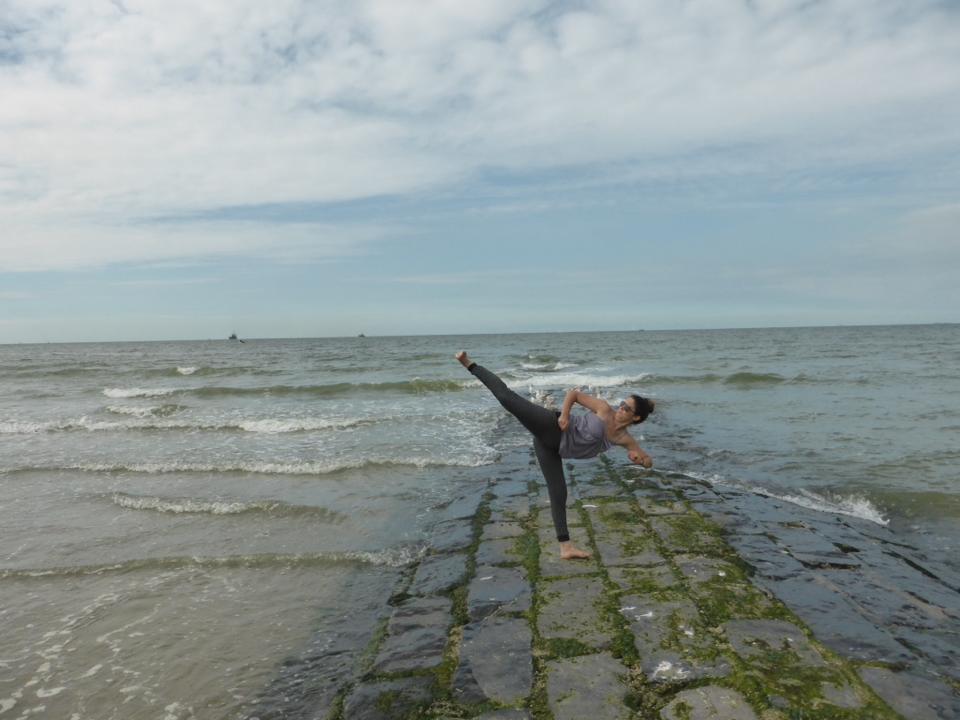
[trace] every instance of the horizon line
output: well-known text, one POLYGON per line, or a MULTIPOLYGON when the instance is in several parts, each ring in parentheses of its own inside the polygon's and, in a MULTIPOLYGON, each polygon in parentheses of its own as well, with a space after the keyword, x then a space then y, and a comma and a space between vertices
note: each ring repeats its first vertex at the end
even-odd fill
MULTIPOLYGON (((236 337, 244 342, 251 341, 335 340, 352 339, 439 337, 460 337, 506 335, 587 334, 615 333, 720 332, 751 330, 863 328, 943 326, 960 325, 960 321, 935 321, 911 323, 869 323, 814 325, 737 326, 725 327, 701 328, 692 327, 686 328, 579 330, 499 331, 455 333, 378 334, 294 336, 236 337)), ((0 342, 0 347, 34 345, 126 344, 143 343, 232 342, 230 337, 139 339, 44 341, 0 342)))

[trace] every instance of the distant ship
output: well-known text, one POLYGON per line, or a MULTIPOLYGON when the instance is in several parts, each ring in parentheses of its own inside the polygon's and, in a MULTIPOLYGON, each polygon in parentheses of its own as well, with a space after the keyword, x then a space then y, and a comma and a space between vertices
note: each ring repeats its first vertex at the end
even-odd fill
POLYGON ((356 337, 360 338, 364 338, 366 337, 365 334, 361 333, 356 337))
POLYGON ((228 340, 236 340, 240 342, 241 343, 245 343, 245 341, 238 338, 239 337, 235 334, 237 333, 233 333, 229 336, 228 340))

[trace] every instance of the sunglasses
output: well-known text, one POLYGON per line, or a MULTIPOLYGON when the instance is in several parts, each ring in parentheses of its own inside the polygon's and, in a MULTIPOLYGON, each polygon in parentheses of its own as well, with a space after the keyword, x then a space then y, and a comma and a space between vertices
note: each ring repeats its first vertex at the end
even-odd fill
POLYGON ((621 400, 619 404, 619 409, 624 410, 630 413, 635 416, 636 414, 635 409, 625 400, 621 400))

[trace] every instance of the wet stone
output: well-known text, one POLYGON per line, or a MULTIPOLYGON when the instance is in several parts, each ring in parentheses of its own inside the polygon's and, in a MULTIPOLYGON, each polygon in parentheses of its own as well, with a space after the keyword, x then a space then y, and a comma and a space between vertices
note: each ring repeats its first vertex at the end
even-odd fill
POLYGON ((611 640, 609 633, 599 615, 597 605, 603 595, 603 584, 601 578, 572 578, 543 583, 539 589, 541 604, 537 625, 544 640, 566 638, 577 640, 592 648, 603 649, 609 647, 611 640))
POLYGON ((779 620, 735 620, 725 623, 723 627, 727 637, 736 653, 746 661, 769 654, 788 652, 797 656, 799 664, 812 667, 824 667, 826 663, 801 630, 794 624, 779 620))
POLYGON ((793 551, 792 554, 794 558, 803 564, 806 568, 856 568, 860 567, 860 563, 855 559, 846 554, 839 553, 825 554, 815 554, 793 551))
POLYGON ((491 520, 496 522, 500 522, 527 518, 530 514, 530 502, 528 497, 524 496, 511 496, 502 498, 495 498, 490 502, 491 520))
POLYGON ((624 495, 626 492, 622 486, 618 483, 612 482, 596 482, 594 483, 578 483, 577 487, 578 489, 580 498, 587 501, 593 498, 610 498, 624 495))
POLYGON ((464 549, 473 542, 473 530, 472 523, 468 520, 452 520, 439 523, 433 528, 430 541, 431 547, 437 552, 446 552, 464 549))
POLYGON ((475 578, 470 584, 467 602, 470 620, 479 620, 498 610, 502 612, 523 612, 529 609, 531 601, 531 591, 529 583, 521 568, 506 568, 487 566, 479 566, 476 570, 475 578))
POLYGON ((771 539, 763 535, 734 533, 730 537, 731 543, 739 554, 762 576, 776 580, 791 578, 806 572, 805 567, 791 556, 771 539))
POLYGON ((485 540, 508 538, 518 537, 523 534, 524 530, 518 523, 512 522, 492 522, 483 526, 481 538, 485 540))
POLYGON ((458 553, 447 555, 431 555, 424 558, 418 567, 409 591, 413 595, 433 595, 447 592, 463 582, 466 574, 466 555, 458 553))
POLYGON ((637 492, 635 495, 641 510, 647 515, 660 515, 683 514, 689 511, 684 504, 674 498, 658 497, 648 497, 646 494, 637 492))
POLYGON ((631 710, 623 703, 628 690, 625 684, 626 668, 608 653, 601 653, 562 660, 547 662, 547 693, 549 706, 556 720, 582 720, 587 717, 593 720, 626 720, 631 717, 631 710))
POLYGON ((612 581, 627 591, 635 589, 647 592, 658 590, 667 590, 676 586, 678 579, 672 568, 665 564, 640 567, 608 567, 608 573, 612 581))
POLYGON ((674 560, 681 573, 695 591, 703 583, 714 581, 726 581, 733 582, 741 578, 742 573, 730 563, 710 557, 685 555, 677 555, 674 560))
POLYGON ((604 530, 597 533, 595 537, 596 544, 602 563, 608 567, 627 565, 632 566, 658 565, 665 562, 664 558, 655 548, 655 544, 651 536, 638 533, 632 533, 625 531, 608 531, 604 530))
POLYGON ((388 636, 381 648, 374 665, 375 672, 388 673, 428 668, 441 664, 451 621, 451 601, 446 598, 427 597, 409 600, 396 608, 388 623, 388 636))
POLYGON ((660 716, 663 720, 759 720, 756 714, 741 694, 733 689, 712 685, 703 687, 682 691, 661 711, 660 716))
POLYGON ((620 611, 628 622, 635 639, 635 646, 641 659, 641 669, 648 682, 659 683, 683 682, 697 679, 726 677, 731 671, 729 662, 716 653, 714 640, 700 627, 698 610, 690 600, 684 599, 660 602, 645 596, 622 596, 620 611))
POLYGON ((473 518, 483 500, 484 495, 487 491, 487 487, 483 485, 474 488, 462 494, 453 500, 438 508, 438 517, 444 520, 467 519, 473 518))
POLYGON ((909 673, 898 673, 884 668, 862 667, 859 672, 862 679, 889 705, 896 711, 910 720, 943 720, 949 718, 960 718, 960 698, 945 684, 939 681, 909 673))
POLYGON ((689 515, 678 515, 674 516, 659 516, 651 519, 650 524, 654 531, 660 538, 667 550, 677 554, 686 553, 715 554, 723 552, 724 544, 717 535, 699 528, 691 530, 685 526, 691 522, 695 525, 699 525, 702 520, 699 516, 689 515))
POLYGON ((507 709, 503 710, 496 710, 479 716, 474 720, 531 720, 530 714, 525 710, 520 710, 507 709))
POLYGON ((424 677, 411 677, 397 680, 359 684, 346 699, 344 707, 344 720, 394 720, 405 717, 418 707, 428 706, 432 696, 432 679, 424 677))
POLYGON ((529 491, 528 482, 524 479, 511 478, 509 479, 499 479, 492 485, 490 489, 496 497, 501 498, 516 496, 526 496, 529 491))
POLYGON ((458 702, 469 704, 492 702, 503 704, 514 704, 526 698, 530 693, 533 679, 533 670, 531 650, 532 636, 528 623, 522 619, 494 617, 465 626, 460 655, 460 664, 453 680, 454 696, 458 702))
POLYGON ((913 663, 916 658, 885 629, 864 618, 842 594, 832 589, 813 573, 777 581, 764 580, 763 585, 769 589, 807 624, 822 643, 844 657, 859 660, 891 663, 913 663))
POLYGON ((502 539, 488 540, 481 542, 477 550, 476 559, 477 564, 484 565, 493 565, 517 563, 520 559, 516 551, 516 540, 512 538, 504 538, 502 539))
MULTIPOLYGON (((562 560, 559 555, 560 549, 559 543, 556 539, 552 526, 548 528, 540 528, 538 532, 540 547, 540 571, 542 577, 549 578, 597 573, 599 571, 596 562, 593 558, 588 559, 562 560)), ((574 545, 589 552, 591 550, 588 536, 585 529, 581 527, 573 527, 569 529, 571 540, 574 545)))
POLYGON ((821 695, 826 702, 835 706, 846 709, 856 709, 862 707, 863 701, 859 696, 855 689, 846 683, 839 685, 834 683, 824 682, 821 685, 821 695))

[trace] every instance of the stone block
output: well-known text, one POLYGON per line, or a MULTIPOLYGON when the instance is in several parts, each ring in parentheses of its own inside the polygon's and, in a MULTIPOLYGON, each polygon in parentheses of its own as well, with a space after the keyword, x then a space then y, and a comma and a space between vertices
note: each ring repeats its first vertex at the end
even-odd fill
POLYGON ((452 500, 442 505, 436 510, 438 518, 444 520, 469 519, 474 517, 487 491, 486 484, 473 487, 463 492, 452 500))
POLYGON ((483 541, 479 544, 476 555, 476 563, 480 565, 516 564, 521 560, 516 550, 516 541, 513 537, 483 541))
MULTIPOLYGON (((802 631, 794 624, 780 620, 732 620, 723 625, 724 632, 735 652, 743 659, 749 662, 759 657, 761 660, 770 653, 789 653, 796 656, 798 664, 810 667, 824 667, 826 664, 819 652, 815 649, 802 631)), ((783 658, 777 658, 778 667, 783 667, 783 658)))
POLYGON ((459 519, 441 522, 434 526, 430 539, 430 545, 435 552, 447 552, 464 549, 473 542, 473 528, 470 520, 459 519))
POLYGON ((674 557, 674 561, 683 576, 694 591, 701 585, 708 582, 715 584, 719 582, 725 583, 734 583, 745 578, 741 570, 730 563, 716 558, 693 555, 679 555, 674 557))
POLYGON ((395 609, 388 623, 388 636, 381 647, 373 668, 376 672, 387 673, 424 669, 438 665, 442 660, 452 619, 451 614, 451 602, 448 598, 427 597, 410 599, 395 609))
POLYGON ((627 492, 621 484, 611 481, 598 481, 586 483, 578 482, 577 487, 579 496, 582 500, 587 501, 596 498, 610 498, 624 496, 627 492))
POLYGON ((649 515, 663 515, 682 514, 688 512, 686 505, 674 497, 667 496, 651 497, 641 492, 636 492, 635 496, 640 507, 644 514, 649 515))
POLYGON ((624 702, 628 689, 625 682, 627 669, 609 654, 602 653, 555 661, 547 662, 547 693, 549 706, 556 720, 627 720, 633 715, 624 702))
POLYGON ((490 489, 495 496, 499 498, 522 496, 527 496, 529 491, 528 483, 526 479, 518 478, 499 478, 491 484, 490 489))
POLYGON ((656 565, 611 567, 607 568, 610 579, 626 592, 634 591, 647 592, 665 591, 675 587, 679 580, 673 569, 668 565, 664 563, 656 565))
POLYGON ((510 497, 495 498, 490 502, 491 520, 496 522, 511 521, 523 519, 529 516, 531 511, 529 498, 525 496, 508 496, 510 497))
POLYGON ((597 649, 606 649, 611 645, 611 639, 608 624, 601 616, 598 610, 598 603, 602 600, 604 589, 602 581, 599 577, 588 578, 576 577, 545 582, 539 586, 539 595, 541 602, 538 618, 538 628, 543 639, 575 639, 588 646, 597 649))
POLYGON ((683 691, 677 694, 671 702, 661 710, 660 717, 664 720, 758 720, 758 717, 742 695, 735 690, 713 685, 683 691))
POLYGON ((711 531, 702 517, 694 514, 672 515, 656 516, 650 519, 650 525, 653 530, 660 538, 665 548, 669 551, 676 554, 698 554, 713 555, 723 553, 726 548, 725 544, 716 532, 711 531))
POLYGON ((453 682, 455 700, 465 704, 477 704, 487 702, 502 704, 514 704, 523 700, 530 694, 533 678, 533 670, 531 649, 532 635, 527 620, 502 617, 493 617, 465 626, 460 655, 460 663, 453 682))
POLYGON ((424 677, 410 677, 396 680, 358 684, 346 698, 343 715, 344 720, 395 720, 406 717, 417 708, 427 706, 431 701, 433 679, 424 677))
POLYGON ((960 718, 960 698, 944 683, 936 679, 906 672, 898 673, 884 668, 870 667, 862 667, 859 671, 861 677, 889 706, 909 720, 943 720, 949 718, 960 718))
POLYGON ((518 537, 524 533, 524 529, 519 523, 513 522, 490 522, 483 526, 481 537, 482 540, 488 540, 518 537))
POLYGON ((427 556, 420 562, 411 585, 409 592, 414 595, 433 595, 447 592, 463 582, 466 572, 466 563, 467 557, 462 552, 446 555, 433 555, 427 556))
POLYGON ((696 606, 688 599, 658 601, 644 595, 621 596, 620 611, 629 624, 635 640, 635 646, 641 659, 641 670, 649 683, 674 683, 706 678, 718 678, 730 675, 731 665, 719 652, 715 640, 702 628, 696 606))
POLYGON ((844 682, 840 684, 828 682, 823 682, 821 685, 821 695, 826 702, 835 706, 846 709, 857 709, 863 706, 864 702, 855 689, 848 684, 844 682))
MULTIPOLYGON (((540 545, 540 572, 542 577, 548 578, 598 573, 599 569, 595 559, 562 560, 559 554, 560 548, 551 524, 549 528, 541 527, 538 531, 538 537, 540 545)), ((570 533, 571 541, 578 547, 587 551, 592 551, 586 531, 583 527, 570 527, 570 533)))
POLYGON ((478 566, 473 580, 470 584, 467 601, 470 620, 479 620, 498 610, 505 612, 523 612, 529 609, 531 601, 531 589, 525 574, 521 568, 515 567, 506 568, 489 566, 478 566))

